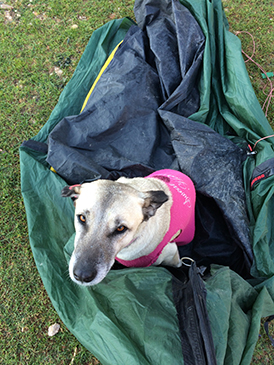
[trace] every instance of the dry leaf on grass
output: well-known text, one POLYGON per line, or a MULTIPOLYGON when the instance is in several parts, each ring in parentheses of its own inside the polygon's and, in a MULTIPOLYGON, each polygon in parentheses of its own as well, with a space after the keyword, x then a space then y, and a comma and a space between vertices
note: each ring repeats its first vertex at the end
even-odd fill
POLYGON ((59 76, 62 76, 63 72, 59 67, 58 67, 55 66, 51 68, 50 71, 50 75, 53 75, 54 72, 57 76, 61 77, 59 76))
POLYGON ((59 331, 60 329, 60 325, 57 323, 56 323, 52 325, 48 328, 48 336, 52 337, 52 336, 56 335, 59 331))
POLYGON ((33 15, 38 19, 40 20, 44 20, 47 19, 47 15, 46 17, 45 13, 43 13, 41 14, 35 11, 33 11, 33 15))
POLYGON ((0 8, 3 9, 7 10, 8 9, 13 9, 13 6, 7 4, 1 3, 0 4, 0 8))
POLYGON ((6 22, 12 22, 13 20, 12 13, 9 11, 5 11, 4 14, 6 22))

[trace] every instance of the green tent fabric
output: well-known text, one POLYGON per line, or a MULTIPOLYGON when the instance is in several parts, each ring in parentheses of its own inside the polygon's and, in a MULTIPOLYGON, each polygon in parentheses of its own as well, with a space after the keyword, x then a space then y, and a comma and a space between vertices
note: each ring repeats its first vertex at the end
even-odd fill
MULTIPOLYGON (((163 267, 154 267, 135 269, 112 270, 100 284, 92 288, 77 287, 68 277, 68 260, 73 248, 74 231, 73 220, 74 209, 72 202, 61 197, 60 192, 66 184, 58 175, 51 171, 46 159, 46 152, 22 145, 20 152, 22 192, 27 215, 30 243, 38 270, 52 303, 63 322, 84 346, 88 349, 105 365, 136 364, 183 364, 183 360, 177 315, 172 296, 171 274, 163 267)), ((227 267, 212 266, 212 275, 205 283, 207 291, 207 306, 218 364, 249 364, 257 341, 261 318, 274 314, 274 237, 272 219, 274 212, 274 175, 262 180, 251 191, 250 184, 254 169, 274 157, 273 139, 266 139, 257 144, 256 155, 246 159, 243 169, 254 257, 254 261, 251 273, 254 278, 248 282, 227 267)), ((198 22, 206 38, 203 67, 199 88, 200 94, 200 108, 198 112, 190 116, 191 120, 206 124, 222 135, 232 128, 242 140, 247 140, 252 146, 259 138, 274 134, 260 107, 253 90, 241 54, 241 43, 229 30, 220 0, 181 0, 182 4, 190 10, 198 22)), ((85 98, 105 61, 113 49, 124 37, 133 22, 126 18, 109 22, 94 32, 72 78, 62 93, 59 100, 48 121, 33 140, 37 142, 46 143, 49 134, 64 116, 79 114, 85 98)))

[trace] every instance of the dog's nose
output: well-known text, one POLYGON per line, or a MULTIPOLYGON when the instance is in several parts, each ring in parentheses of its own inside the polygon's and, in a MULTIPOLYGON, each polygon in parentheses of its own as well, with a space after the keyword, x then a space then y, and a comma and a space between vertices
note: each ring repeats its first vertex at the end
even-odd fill
POLYGON ((92 270, 89 268, 88 267, 87 269, 78 267, 74 268, 73 273, 74 276, 77 281, 88 283, 92 281, 96 276, 97 275, 97 271, 96 270, 92 270))

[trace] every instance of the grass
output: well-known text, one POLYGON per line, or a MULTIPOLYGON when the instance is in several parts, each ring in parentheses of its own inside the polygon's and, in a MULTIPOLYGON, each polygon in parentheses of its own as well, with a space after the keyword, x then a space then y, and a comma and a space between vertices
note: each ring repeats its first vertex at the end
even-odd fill
MULTIPOLYGON (((267 72, 274 72, 274 3, 270 1, 263 1, 259 3, 255 0, 233 0, 223 0, 224 9, 230 25, 230 30, 236 34, 238 32, 249 32, 251 34, 243 33, 238 35, 242 42, 242 48, 247 55, 252 56, 253 50, 253 43, 251 35, 254 37, 256 48, 255 54, 252 58, 267 72)), ((267 97, 268 96, 264 94, 270 91, 269 84, 262 79, 261 72, 255 64, 250 61, 247 61, 246 66, 254 89, 262 107, 267 97), (268 85, 264 91, 266 83, 268 85)), ((274 125, 274 112, 273 101, 268 110, 268 119, 273 128, 274 125)), ((273 87, 274 85, 274 78, 272 78, 273 87)))
MULTIPOLYGON (((72 336, 60 321, 49 300, 36 269, 29 244, 25 213, 20 189, 19 148, 22 142, 34 136, 46 122, 64 86, 71 77, 93 31, 111 19, 128 16, 133 18, 133 0, 124 1, 110 0, 73 0, 52 0, 44 2, 36 0, 6 1, 14 8, 10 10, 0 10, 0 95, 1 113, 0 117, 1 133, 0 154, 1 158, 0 179, 2 183, 1 196, 2 217, 1 232, 0 279, 1 286, 0 363, 7 365, 16 364, 76 364, 87 365, 100 363, 72 336), (48 327, 55 322, 61 323, 61 329, 57 336, 51 337, 47 335, 48 327)), ((255 38, 257 49, 254 59, 263 66, 266 71, 273 71, 273 46, 274 42, 273 19, 274 3, 251 0, 224 0, 224 6, 232 31, 249 31, 255 38)), ((273 350, 262 330, 254 355, 252 364, 271 364, 270 354, 273 350)), ((262 105, 266 97, 263 93, 264 83, 257 68, 249 62, 247 66, 254 89, 262 105)), ((248 35, 241 34, 243 49, 248 53, 252 53, 252 44, 248 35)), ((274 115, 273 102, 268 111, 268 118, 273 127, 274 115)))

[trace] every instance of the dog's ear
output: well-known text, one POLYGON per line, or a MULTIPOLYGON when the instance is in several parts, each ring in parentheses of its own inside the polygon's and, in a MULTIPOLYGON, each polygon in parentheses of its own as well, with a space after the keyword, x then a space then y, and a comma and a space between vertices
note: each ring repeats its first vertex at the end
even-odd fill
POLYGON ((61 196, 64 197, 68 197, 72 198, 73 202, 75 200, 79 197, 81 189, 81 185, 75 185, 71 186, 66 186, 62 189, 61 196))
POLYGON ((144 200, 144 204, 142 210, 143 210, 144 220, 147 221, 150 217, 154 216, 158 208, 169 199, 167 195, 166 195, 164 191, 158 190, 160 191, 149 191, 145 194, 146 196, 144 200))

